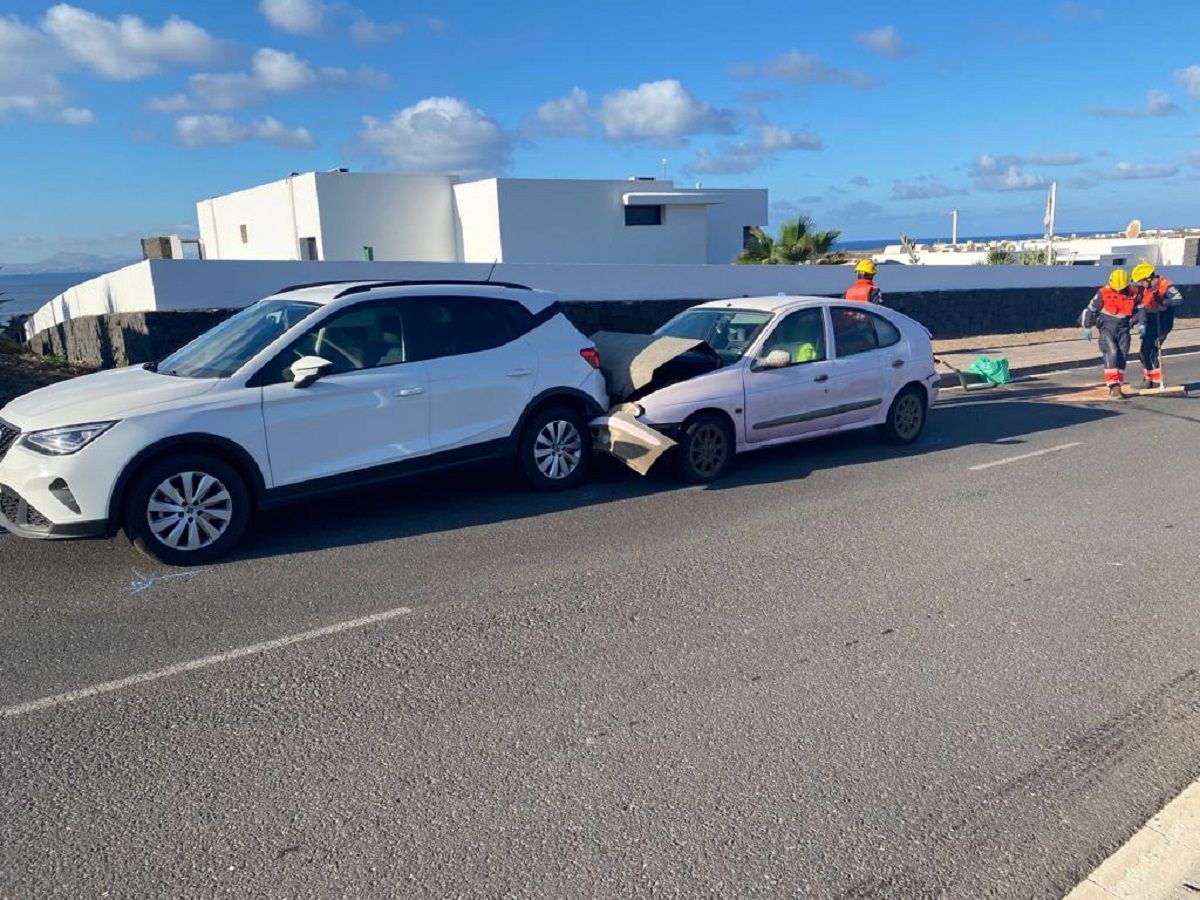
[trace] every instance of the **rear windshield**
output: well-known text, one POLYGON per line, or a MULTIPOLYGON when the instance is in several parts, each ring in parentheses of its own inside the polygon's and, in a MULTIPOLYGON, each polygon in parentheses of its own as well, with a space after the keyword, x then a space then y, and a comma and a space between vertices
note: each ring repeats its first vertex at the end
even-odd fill
POLYGON ((658 336, 703 340, 719 354, 724 364, 735 362, 744 355, 773 314, 766 312, 731 309, 688 309, 669 321, 654 333, 658 336))

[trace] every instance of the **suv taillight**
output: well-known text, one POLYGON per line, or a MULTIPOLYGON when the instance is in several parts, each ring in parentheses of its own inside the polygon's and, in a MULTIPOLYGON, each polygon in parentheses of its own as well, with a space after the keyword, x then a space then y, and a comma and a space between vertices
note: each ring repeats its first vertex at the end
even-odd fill
POLYGON ((599 351, 593 347, 584 348, 579 351, 582 358, 594 369, 600 369, 601 361, 599 351))

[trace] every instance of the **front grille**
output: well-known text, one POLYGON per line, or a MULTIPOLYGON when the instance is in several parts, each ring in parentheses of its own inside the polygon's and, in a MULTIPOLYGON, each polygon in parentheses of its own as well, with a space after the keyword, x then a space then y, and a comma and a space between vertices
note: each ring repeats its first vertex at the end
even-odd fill
POLYGON ((0 460, 2 460, 12 445, 20 435, 20 431, 16 428, 0 418, 0 460))
POLYGON ((13 490, 4 485, 0 485, 0 511, 6 519, 15 526, 39 530, 49 530, 51 522, 13 490))

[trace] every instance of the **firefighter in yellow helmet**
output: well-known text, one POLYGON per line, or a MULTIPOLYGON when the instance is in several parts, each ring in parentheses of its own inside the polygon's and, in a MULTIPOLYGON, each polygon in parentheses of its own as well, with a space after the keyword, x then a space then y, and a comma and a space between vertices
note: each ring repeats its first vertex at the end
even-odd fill
POLYGON ((1104 379, 1112 399, 1123 399, 1122 388, 1133 326, 1139 326, 1144 316, 1140 303, 1140 292, 1131 284, 1128 271, 1116 268, 1111 274, 1107 284, 1099 289, 1083 312, 1081 318, 1084 339, 1091 341, 1093 327, 1098 327, 1100 332, 1100 347, 1104 360, 1104 379))
POLYGON ((869 258, 863 258, 855 267, 857 278, 856 282, 845 292, 844 299, 858 302, 882 304, 883 298, 881 291, 874 283, 874 279, 877 269, 875 262, 869 258))
POLYGON ((1157 274, 1153 265, 1147 262, 1141 262, 1132 269, 1132 280, 1136 288, 1140 290, 1142 307, 1145 313, 1145 325, 1138 331, 1141 335, 1140 357, 1144 372, 1142 389, 1151 389, 1161 386, 1162 374, 1159 361, 1162 346, 1174 325, 1176 308, 1182 304, 1184 299, 1178 288, 1164 276, 1157 274))

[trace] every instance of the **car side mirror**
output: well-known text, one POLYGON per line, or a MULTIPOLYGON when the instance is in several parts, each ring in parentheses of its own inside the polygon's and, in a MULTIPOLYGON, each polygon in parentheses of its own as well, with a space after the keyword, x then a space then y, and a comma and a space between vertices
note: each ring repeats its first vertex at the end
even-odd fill
POLYGON ((306 356, 299 359, 290 366, 293 377, 292 383, 294 388, 304 388, 310 385, 326 374, 333 365, 331 361, 315 356, 306 356))
POLYGON ((785 350, 773 350, 764 357, 757 360, 757 368, 762 369, 774 369, 783 368, 791 365, 792 360, 790 354, 785 350))

